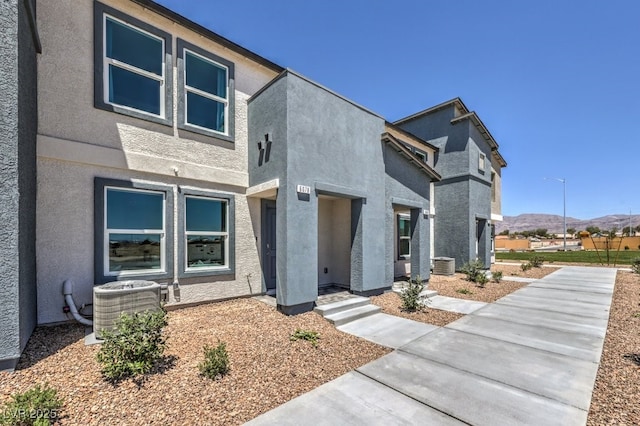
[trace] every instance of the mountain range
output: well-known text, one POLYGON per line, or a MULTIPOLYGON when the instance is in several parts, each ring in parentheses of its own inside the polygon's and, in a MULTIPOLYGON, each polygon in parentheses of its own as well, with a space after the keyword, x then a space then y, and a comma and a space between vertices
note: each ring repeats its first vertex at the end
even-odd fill
MULTIPOLYGON (((513 232, 518 232, 539 229, 546 229, 550 233, 562 233, 563 225, 563 216, 559 215, 526 213, 515 216, 504 216, 502 222, 496 222, 496 234, 506 230, 513 232)), ((632 228, 640 225, 640 215, 615 214, 592 219, 584 220, 568 217, 566 219, 567 228, 574 228, 579 231, 584 230, 590 226, 598 227, 603 230, 609 230, 615 227, 619 230, 629 225, 630 219, 632 228)))

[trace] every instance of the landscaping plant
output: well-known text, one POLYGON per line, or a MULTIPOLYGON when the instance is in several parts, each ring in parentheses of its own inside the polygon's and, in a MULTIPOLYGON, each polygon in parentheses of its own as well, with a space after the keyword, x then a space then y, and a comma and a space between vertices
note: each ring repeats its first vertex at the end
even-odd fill
POLYGON ((532 267, 540 268, 543 264, 545 259, 541 256, 537 256, 537 255, 531 258, 529 262, 530 263, 532 267))
POLYGON ((300 329, 296 329, 296 330, 290 337, 291 342, 292 341, 302 340, 309 341, 313 347, 317 347, 320 336, 318 332, 314 331, 309 331, 300 329))
POLYGON ((400 295, 402 302, 402 306, 403 310, 410 312, 414 312, 420 310, 424 307, 420 294, 424 289, 424 284, 423 284, 420 276, 419 275, 414 279, 410 279, 407 285, 401 290, 400 295))
POLYGON ((492 278, 494 282, 498 283, 502 280, 503 276, 503 272, 501 271, 496 271, 492 273, 492 278))
POLYGON ((484 274, 484 264, 479 260, 473 260, 475 261, 470 261, 464 264, 461 268, 461 272, 465 274, 467 280, 472 282, 476 282, 479 274, 484 274))
POLYGON ((225 343, 220 341, 216 347, 210 347, 207 345, 204 346, 204 354, 205 358, 203 362, 199 363, 198 367, 202 375, 211 379, 215 380, 225 375, 229 370, 229 359, 225 343))
POLYGON ((632 262, 631 266, 632 272, 636 274, 640 274, 640 258, 635 258, 632 262))
POLYGON ((456 290, 457 293, 468 295, 472 295, 474 293, 469 290, 465 288, 461 288, 456 290))
POLYGON ((531 269, 532 268, 532 264, 529 262, 525 263, 522 263, 521 266, 522 271, 525 272, 531 269))
POLYGON ((145 374, 151 371, 156 361, 161 358, 166 345, 162 330, 167 324, 166 312, 162 310, 130 314, 122 313, 115 324, 115 330, 104 330, 102 334, 104 342, 96 356, 97 360, 101 365, 101 372, 106 379, 117 381, 129 377, 145 374))
POLYGON ((38 385, 22 393, 18 393, 11 396, 11 400, 5 404, 2 412, 0 412, 0 425, 30 425, 43 426, 52 424, 58 419, 60 410, 63 404, 63 400, 57 396, 57 390, 46 383, 42 386, 38 385))
POLYGON ((477 275, 475 281, 478 287, 484 288, 489 279, 485 273, 483 272, 485 271, 480 271, 477 275))

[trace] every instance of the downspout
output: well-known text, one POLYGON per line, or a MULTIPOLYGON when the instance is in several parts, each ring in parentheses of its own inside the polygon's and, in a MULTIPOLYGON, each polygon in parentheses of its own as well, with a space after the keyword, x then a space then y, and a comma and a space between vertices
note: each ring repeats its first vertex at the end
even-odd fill
POLYGON ((69 278, 63 282, 63 293, 66 303, 70 310, 70 312, 75 320, 86 326, 93 326, 93 321, 87 319, 82 316, 79 312, 76 306, 72 296, 72 282, 69 278))

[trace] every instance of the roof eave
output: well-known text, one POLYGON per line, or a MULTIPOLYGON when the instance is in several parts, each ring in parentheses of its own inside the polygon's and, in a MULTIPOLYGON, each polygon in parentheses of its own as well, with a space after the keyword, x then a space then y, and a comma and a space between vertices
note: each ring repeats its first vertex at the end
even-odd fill
POLYGON ((421 161, 397 139, 394 136, 387 132, 386 132, 381 135, 381 140, 386 143, 393 146, 399 154, 406 158, 409 162, 419 169, 433 180, 439 181, 443 178, 435 170, 426 164, 421 161))

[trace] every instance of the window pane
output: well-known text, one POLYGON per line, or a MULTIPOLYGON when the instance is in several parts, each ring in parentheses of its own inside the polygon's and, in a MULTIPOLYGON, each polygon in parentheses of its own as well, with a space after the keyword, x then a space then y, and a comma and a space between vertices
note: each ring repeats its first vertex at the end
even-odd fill
POLYGON ((399 226, 398 233, 400 237, 410 237, 410 220, 407 218, 401 218, 403 217, 399 218, 399 226))
POLYGON ((111 233, 109 236, 109 272, 137 270, 161 269, 160 244, 161 238, 160 234, 115 234, 111 233))
POLYGON ((185 52, 186 82, 187 85, 203 91, 223 98, 227 98, 227 75, 226 70, 188 52, 185 52))
POLYGON ((161 39, 154 38, 133 28, 107 18, 106 21, 106 56, 158 75, 163 75, 163 48, 161 39))
POLYGON ((160 82, 109 64, 109 102, 133 108, 151 113, 156 115, 160 115, 160 82))
POLYGON ((107 189, 107 228, 114 229, 163 230, 163 208, 164 194, 160 193, 146 192, 137 192, 114 189, 107 189))
POLYGON ((226 202, 217 200, 191 197, 186 197, 186 231, 222 232, 226 232, 226 202))
POLYGON ((190 92, 187 92, 187 123, 214 130, 220 132, 225 132, 224 121, 224 104, 198 95, 190 92))
POLYGON ((410 240, 405 238, 399 240, 399 255, 402 256, 409 256, 410 254, 410 240))
POLYGON ((205 236, 189 235, 187 238, 187 267, 192 268, 218 266, 224 266, 225 262, 225 237, 219 236, 214 237, 210 236, 205 236))

